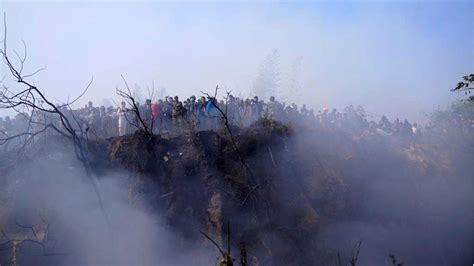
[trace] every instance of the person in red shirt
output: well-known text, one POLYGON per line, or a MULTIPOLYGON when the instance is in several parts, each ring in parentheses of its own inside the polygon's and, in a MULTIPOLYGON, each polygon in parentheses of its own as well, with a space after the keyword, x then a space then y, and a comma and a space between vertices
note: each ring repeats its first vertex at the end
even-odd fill
POLYGON ((159 105, 157 101, 155 104, 154 102, 151 106, 152 112, 152 116, 153 120, 156 120, 158 118, 159 114, 159 105))

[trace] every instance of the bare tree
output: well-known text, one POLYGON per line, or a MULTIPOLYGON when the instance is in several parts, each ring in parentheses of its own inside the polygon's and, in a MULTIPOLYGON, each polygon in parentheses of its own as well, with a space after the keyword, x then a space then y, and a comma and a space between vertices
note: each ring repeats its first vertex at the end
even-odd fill
POLYGON ((153 101, 155 100, 155 90, 154 81, 152 81, 152 86, 150 90, 150 87, 147 86, 148 98, 149 99, 153 101))
POLYGON ((234 150, 237 154, 240 162, 243 166, 245 175, 247 179, 248 190, 249 190, 247 195, 242 204, 246 204, 245 203, 249 197, 255 202, 257 201, 254 191, 259 187, 255 185, 252 176, 251 170, 250 168, 244 159, 243 155, 238 146, 237 141, 233 133, 229 119, 227 114, 228 106, 228 102, 231 91, 226 92, 224 109, 214 102, 218 94, 219 86, 216 86, 213 96, 205 92, 201 91, 204 94, 209 98, 210 98, 213 105, 218 111, 220 115, 220 118, 223 123, 227 133, 229 134, 232 146, 234 150))
POLYGON ((12 265, 16 265, 18 257, 17 250, 24 245, 28 244, 32 244, 40 247, 43 256, 63 256, 68 255, 68 253, 62 252, 56 252, 56 244, 57 242, 49 238, 50 227, 50 223, 46 220, 42 218, 42 225, 40 229, 32 225, 25 225, 19 222, 15 216, 14 222, 16 227, 20 229, 20 233, 17 232, 14 237, 8 235, 4 230, 0 230, 1 235, 0 238, 3 242, 0 242, 0 252, 11 252, 11 257, 7 259, 12 265))
POLYGON ((450 91, 463 92, 464 92, 466 96, 469 94, 469 97, 466 99, 469 101, 474 102, 474 96, 472 96, 470 95, 472 90, 474 90, 474 74, 471 74, 464 76, 462 81, 458 82, 457 86, 450 91))
POLYGON ((108 224, 110 224, 105 211, 99 188, 100 184, 92 168, 91 159, 89 148, 88 129, 84 129, 72 112, 68 112, 68 108, 81 97, 82 97, 92 84, 93 78, 79 96, 72 101, 60 105, 56 105, 48 98, 43 90, 29 82, 28 79, 41 71, 42 69, 37 70, 30 74, 23 74, 24 65, 27 58, 27 52, 26 45, 24 45, 24 56, 20 58, 19 53, 15 52, 19 59, 20 66, 14 65, 11 60, 7 45, 7 31, 6 14, 4 14, 4 30, 3 47, 0 51, 0 55, 8 68, 10 74, 19 86, 14 88, 10 88, 3 84, 0 96, 0 109, 10 110, 15 112, 28 118, 28 129, 13 135, 3 135, 0 139, 0 146, 12 141, 22 139, 24 145, 46 132, 51 130, 58 134, 67 138, 72 142, 74 151, 76 157, 82 164, 85 170, 87 176, 92 182, 94 190, 98 200, 99 206, 108 224), (51 121, 35 121, 33 118, 35 113, 45 114, 58 120, 60 124, 56 125, 51 121), (31 114, 28 116, 24 112, 31 114))
POLYGON ((346 259, 344 259, 344 263, 342 257, 341 259, 341 255, 338 251, 336 258, 336 262, 335 264, 339 266, 346 266, 344 265, 356 266, 359 259, 360 250, 362 243, 362 241, 359 241, 353 248, 351 255, 351 256, 346 262, 346 259))
POLYGON ((153 119, 150 121, 146 121, 140 109, 139 103, 136 100, 133 93, 131 91, 126 80, 122 74, 121 76, 127 90, 122 90, 117 87, 116 90, 116 94, 123 98, 129 107, 129 109, 134 115, 137 121, 130 120, 128 121, 130 125, 134 126, 138 129, 142 129, 146 136, 152 137, 153 133, 153 119))
POLYGON ((258 75, 253 83, 253 92, 263 98, 267 98, 273 95, 277 91, 280 84, 280 75, 281 77, 279 62, 279 58, 280 58, 278 50, 274 49, 272 52, 265 57, 258 71, 258 75))
MULTIPOLYGON (((232 266, 234 260, 231 256, 231 251, 230 244, 231 240, 230 231, 230 222, 228 222, 227 225, 227 249, 225 252, 218 244, 218 243, 205 233, 201 231, 200 232, 203 236, 209 240, 218 250, 222 256, 219 260, 219 266, 232 266)), ((245 251, 245 255, 246 257, 246 253, 245 251)), ((245 260, 246 262, 246 258, 245 256, 245 260)))

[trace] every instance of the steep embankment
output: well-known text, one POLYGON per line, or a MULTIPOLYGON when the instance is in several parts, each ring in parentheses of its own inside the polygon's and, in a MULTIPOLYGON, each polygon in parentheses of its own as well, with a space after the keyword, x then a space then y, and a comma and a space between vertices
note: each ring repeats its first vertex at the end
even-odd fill
POLYGON ((144 204, 156 212, 163 213, 168 223, 180 233, 184 243, 203 240, 198 231, 202 230, 222 245, 226 237, 226 223, 230 222, 232 250, 238 249, 241 243, 244 243, 253 261, 263 265, 274 263, 285 265, 310 265, 316 261, 318 249, 308 250, 304 247, 316 246, 316 236, 320 227, 335 210, 343 187, 341 181, 321 164, 317 164, 319 155, 316 151, 309 151, 304 143, 297 143, 293 141, 294 132, 288 127, 278 123, 267 121, 261 121, 250 128, 243 130, 234 129, 236 147, 225 132, 205 131, 174 136, 157 136, 152 139, 139 135, 111 140, 110 157, 127 168, 137 173, 137 181, 131 190, 130 199, 136 203, 144 204))
MULTIPOLYGON (((473 209, 472 196, 469 190, 473 186, 471 161, 474 155, 460 145, 447 149, 436 141, 413 141, 390 136, 371 134, 355 137, 340 130, 285 125, 263 119, 245 129, 233 129, 235 144, 225 130, 219 131, 188 132, 178 135, 155 135, 151 139, 140 133, 91 143, 90 149, 96 174, 99 178, 106 208, 111 220, 111 227, 94 225, 105 221, 97 209, 96 197, 79 164, 75 161, 67 140, 49 137, 35 144, 35 150, 24 154, 14 167, 4 165, 5 186, 2 192, 2 229, 31 235, 31 230, 15 226, 16 217, 35 226, 45 240, 61 243, 66 253, 74 249, 73 255, 45 257, 29 248, 16 258, 21 262, 35 261, 49 265, 75 262, 88 263, 123 263, 208 265, 218 256, 217 250, 198 231, 203 231, 222 246, 226 246, 228 224, 231 231, 232 256, 238 258, 239 249, 245 244, 250 265, 337 265, 337 254, 341 252, 341 261, 348 261, 355 243, 363 241, 359 261, 363 265, 380 265, 386 261, 389 253, 394 253, 405 262, 412 265, 437 264, 441 261, 461 263, 469 260, 473 237, 472 217, 464 214, 473 209), (46 234, 44 219, 37 223, 37 209, 49 220, 57 220, 46 234), (426 251, 418 253, 420 245, 426 251), (110 185, 110 180, 120 180, 110 185)), ((0 254, 2 264, 11 261, 12 249, 0 254)))

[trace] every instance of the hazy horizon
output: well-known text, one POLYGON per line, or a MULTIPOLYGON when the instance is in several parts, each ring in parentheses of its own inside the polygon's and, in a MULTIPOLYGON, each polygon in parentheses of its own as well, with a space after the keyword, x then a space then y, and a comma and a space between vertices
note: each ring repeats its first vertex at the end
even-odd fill
MULTIPOLYGON (((99 105, 104 98, 120 99, 115 95, 115 86, 123 86, 120 75, 124 75, 131 86, 140 85, 145 93, 153 81, 158 92, 185 97, 199 94, 200 90, 211 91, 218 84, 224 88, 232 89, 234 94, 245 97, 252 95, 253 83, 266 56, 277 49, 279 78, 277 98, 285 97, 286 102, 304 103, 316 109, 337 107, 341 108, 349 104, 362 105, 371 116, 386 114, 392 119, 396 117, 422 121, 426 113, 440 106, 444 106, 461 97, 449 91, 461 77, 474 70, 474 35, 472 28, 474 6, 473 2, 415 2, 391 3, 387 2, 287 3, 160 3, 150 2, 128 3, 98 3, 56 2, 18 3, 2 1, 0 7, 7 17, 9 52, 15 50, 22 54, 22 39, 28 45, 28 57, 25 74, 42 67, 47 68, 30 80, 42 88, 55 101, 72 99, 84 88, 93 75, 94 81, 80 105, 91 99, 99 105)), ((10 86, 7 70, 3 65, 1 75, 10 86)))

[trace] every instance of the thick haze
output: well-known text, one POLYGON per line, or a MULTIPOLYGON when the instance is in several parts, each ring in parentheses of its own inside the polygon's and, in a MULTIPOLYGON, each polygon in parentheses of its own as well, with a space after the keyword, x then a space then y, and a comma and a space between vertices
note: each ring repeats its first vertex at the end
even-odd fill
MULTIPOLYGON (((348 104, 363 105, 371 115, 387 114, 392 118, 398 116, 421 121, 426 113, 459 97, 449 92, 461 76, 474 71, 474 6, 473 2, 371 3, 263 3, 257 4, 243 3, 17 3, 2 1, 0 7, 7 15, 9 49, 22 51, 21 39, 27 43, 29 56, 25 73, 46 66, 46 70, 31 79, 49 94, 64 101, 69 97, 74 98, 94 75, 94 83, 82 102, 92 99, 99 104, 103 98, 117 98, 114 87, 121 84, 120 74, 124 74, 130 84, 139 84, 144 89, 154 81, 156 88, 166 88, 166 94, 188 96, 203 90, 211 91, 216 84, 232 89, 235 95, 246 96, 252 95, 252 84, 265 57, 277 48, 279 55, 279 92, 286 90, 296 79, 299 88, 288 100, 307 103, 313 108, 342 107, 348 104)), ((2 65, 2 78, 7 69, 2 65)))

